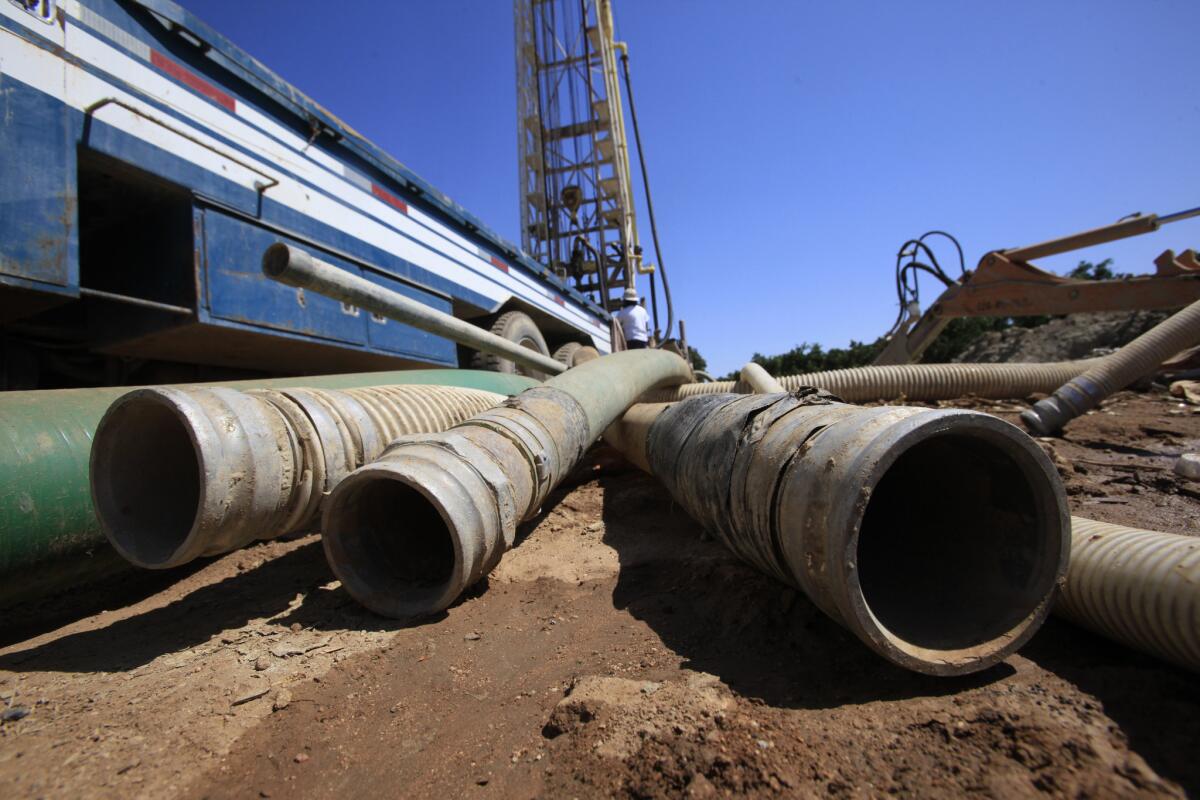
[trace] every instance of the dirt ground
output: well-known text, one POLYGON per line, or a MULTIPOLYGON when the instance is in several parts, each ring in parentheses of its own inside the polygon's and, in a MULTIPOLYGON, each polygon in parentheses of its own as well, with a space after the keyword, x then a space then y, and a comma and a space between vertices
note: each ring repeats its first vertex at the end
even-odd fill
MULTIPOLYGON (((877 657, 797 594, 734 560, 676 508, 658 484, 602 450, 558 493, 491 577, 441 616, 404 627, 363 612, 333 581, 316 537, 262 544, 169 576, 144 574, 5 614, 0 640, 0 701, 29 715, 0 725, 0 797, 593 797, 716 797, 733 793, 792 796, 954 795, 1111 797, 1200 795, 1200 688, 1194 676, 1053 619, 1020 654, 979 675, 941 680, 903 672, 877 657)), ((1158 391, 1121 395, 1071 426, 1063 439, 1043 442, 1063 472, 1073 512, 1096 519, 1200 535, 1200 487, 1171 473, 1174 456, 1200 448, 1200 413, 1158 391)), ((1013 420, 1024 404, 960 402, 1013 420)))

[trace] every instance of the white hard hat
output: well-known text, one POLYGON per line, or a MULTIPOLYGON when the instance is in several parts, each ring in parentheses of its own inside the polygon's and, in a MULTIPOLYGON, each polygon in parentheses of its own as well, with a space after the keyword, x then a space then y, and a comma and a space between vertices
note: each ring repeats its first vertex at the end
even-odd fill
POLYGON ((638 302, 639 298, 635 288, 632 286, 628 286, 623 293, 623 300, 626 302, 638 302))

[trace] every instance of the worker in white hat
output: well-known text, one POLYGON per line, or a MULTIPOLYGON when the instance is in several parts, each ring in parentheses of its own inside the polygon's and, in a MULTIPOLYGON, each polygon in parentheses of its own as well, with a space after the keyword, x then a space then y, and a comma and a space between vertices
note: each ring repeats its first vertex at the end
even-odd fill
POLYGON ((624 290, 621 308, 614 315, 621 327, 626 343, 627 349, 643 349, 649 347, 650 331, 650 318, 648 312, 639 302, 639 298, 635 289, 632 285, 624 290))

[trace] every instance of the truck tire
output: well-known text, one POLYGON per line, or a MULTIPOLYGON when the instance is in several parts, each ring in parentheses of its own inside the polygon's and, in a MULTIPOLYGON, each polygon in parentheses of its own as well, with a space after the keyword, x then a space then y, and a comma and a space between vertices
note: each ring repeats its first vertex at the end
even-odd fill
MULTIPOLYGON (((496 318, 490 329, 492 333, 547 356, 551 353, 544 338, 534 322, 528 315, 520 311, 509 311, 496 318)), ((519 374, 541 379, 548 377, 539 372, 519 366, 512 361, 489 353, 474 353, 472 360, 472 368, 511 374, 519 374)))
POLYGON ((553 358, 569 368, 576 366, 599 357, 599 352, 593 347, 576 342, 567 342, 555 350, 553 358))

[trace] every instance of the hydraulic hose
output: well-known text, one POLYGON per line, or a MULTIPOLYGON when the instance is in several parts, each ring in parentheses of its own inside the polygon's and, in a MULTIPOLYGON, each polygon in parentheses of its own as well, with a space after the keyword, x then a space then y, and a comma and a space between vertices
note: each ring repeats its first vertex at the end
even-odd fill
POLYGON ((350 472, 379 455, 390 441, 404 434, 440 431, 502 401, 503 395, 471 389, 412 385, 371 387, 338 391, 304 388, 242 392, 227 388, 146 388, 127 393, 114 403, 97 426, 91 457, 91 486, 96 511, 105 535, 119 553, 134 565, 155 569, 179 566, 196 558, 228 552, 258 540, 313 529, 324 497, 350 472))
POLYGON ((622 64, 632 123, 647 204, 650 226, 660 273, 662 277, 664 295, 667 308, 667 324, 661 339, 669 339, 674 325, 674 311, 668 276, 660 247, 650 186, 636 109, 631 81, 627 52, 622 51, 622 64))
POLYGON ((1073 517, 1071 566, 1054 611, 1058 615, 1102 635, 1193 670, 1200 670, 1200 537, 1149 531, 1073 517))
POLYGON ((736 554, 766 574, 801 590, 822 610, 891 662, 925 674, 958 675, 987 668, 1023 645, 1042 624, 1067 565, 1069 523, 1065 495, 1053 464, 1030 437, 1005 421, 974 411, 901 407, 864 408, 842 403, 820 391, 792 394, 702 396, 669 405, 635 405, 605 438, 662 481, 681 507, 736 554))
POLYGON ((1141 335, 1116 352, 1101 359, 1084 372, 1057 387, 1052 394, 1021 414, 1021 420, 1028 429, 1040 435, 1051 435, 1060 431, 1066 423, 1094 407, 1107 397, 1157 369, 1162 362, 1177 353, 1200 342, 1200 301, 1196 301, 1141 335))
MULTIPOLYGON (((110 405, 132 387, 0 392, 0 607, 56 591, 127 568, 127 563, 108 546, 95 515, 89 487, 89 454, 97 424, 110 405)), ((464 386, 511 395, 537 383, 523 376, 471 370, 432 369, 249 380, 221 383, 215 385, 243 389, 311 386, 331 390, 375 385, 415 383, 464 386)))
POLYGON ((585 363, 439 434, 401 437, 380 458, 354 472, 337 486, 325 505, 322 528, 324 546, 331 567, 351 595, 377 614, 401 618, 427 614, 447 608, 464 590, 488 573, 515 541, 517 523, 536 514, 549 493, 576 464, 589 446, 639 395, 653 388, 687 380, 691 371, 682 359, 666 350, 624 351, 585 363))
MULTIPOLYGON (((786 376, 777 379, 786 391, 795 391, 805 386, 824 389, 851 403, 903 398, 919 401, 947 400, 969 395, 993 399, 1013 399, 1050 391, 1095 365, 1098 358, 1068 362, 983 364, 967 363, 870 366, 786 376)), ((700 395, 734 392, 749 393, 750 387, 743 381, 718 381, 687 384, 671 389, 653 392, 642 398, 642 402, 670 402, 700 395)))

